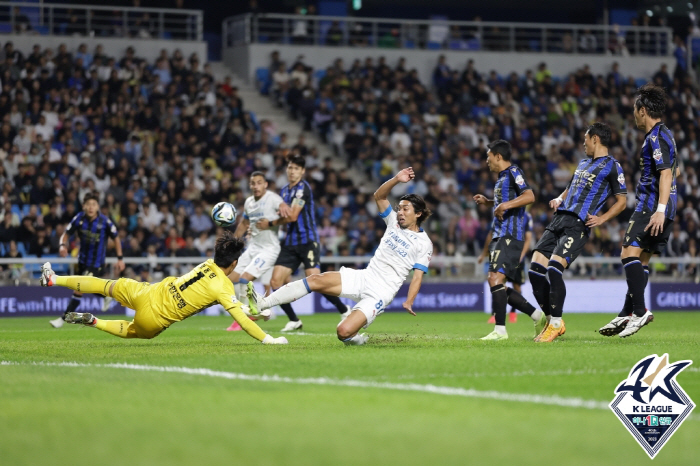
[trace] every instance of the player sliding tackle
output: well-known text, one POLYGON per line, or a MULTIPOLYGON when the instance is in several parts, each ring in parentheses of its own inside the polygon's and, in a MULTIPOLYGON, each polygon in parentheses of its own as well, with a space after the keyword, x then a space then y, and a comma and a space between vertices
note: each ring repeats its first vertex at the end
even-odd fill
POLYGON ((134 321, 110 320, 98 319, 89 313, 69 312, 65 318, 66 323, 81 324, 93 327, 119 337, 147 339, 153 338, 169 327, 172 323, 181 321, 216 303, 221 304, 249 335, 265 344, 287 344, 285 337, 274 338, 266 334, 246 316, 243 306, 236 300, 233 285, 228 276, 235 268, 245 243, 227 230, 216 241, 214 259, 209 259, 181 277, 168 277, 158 283, 152 285, 124 278, 108 280, 87 276, 57 276, 47 261, 42 267, 41 286, 61 286, 84 293, 93 293, 112 297, 125 307, 135 310, 134 321))
POLYGON ((420 289, 423 274, 427 272, 432 253, 433 246, 428 236, 420 226, 431 213, 421 196, 411 194, 402 196, 394 211, 387 198, 393 187, 400 183, 407 183, 416 177, 410 167, 399 172, 396 176, 380 186, 374 195, 381 217, 388 226, 380 244, 366 269, 358 270, 342 267, 339 272, 329 272, 308 276, 302 280, 289 283, 265 298, 258 296, 252 285, 248 284, 251 313, 256 314, 274 306, 292 302, 313 291, 352 299, 357 302, 352 311, 337 327, 337 337, 347 345, 362 345, 369 339, 366 333, 358 334, 360 329, 367 328, 390 303, 412 270, 414 270, 406 301, 402 304, 405 310, 415 317, 412 305, 420 289))

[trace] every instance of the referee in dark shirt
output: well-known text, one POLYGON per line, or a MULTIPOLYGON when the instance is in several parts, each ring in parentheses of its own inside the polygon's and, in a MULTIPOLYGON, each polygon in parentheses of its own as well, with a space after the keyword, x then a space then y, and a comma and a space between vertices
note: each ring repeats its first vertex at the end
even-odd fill
MULTIPOLYGON (((83 211, 78 213, 71 221, 61 237, 59 251, 61 257, 66 257, 68 253, 67 241, 73 234, 77 235, 80 241, 80 249, 78 259, 78 266, 76 275, 86 275, 100 277, 104 276, 105 260, 109 236, 114 240, 118 261, 116 265, 116 274, 120 273, 125 267, 123 260, 121 244, 118 238, 117 228, 109 218, 99 212, 99 197, 93 193, 89 193, 84 196, 83 205, 83 211)), ((64 322, 64 318, 67 313, 76 311, 81 302, 82 293, 75 291, 69 304, 63 316, 50 321, 51 327, 60 328, 64 322)))
MULTIPOLYGON (((303 179, 305 174, 305 158, 299 155, 293 155, 288 158, 286 171, 289 184, 282 189, 281 196, 291 210, 290 215, 284 216, 271 222, 266 219, 261 220, 256 224, 259 229, 263 230, 273 226, 286 224, 286 237, 282 240, 280 253, 275 264, 270 284, 274 290, 283 286, 288 278, 303 263, 306 276, 320 273, 320 261, 319 239, 316 226, 313 194, 310 185, 303 179)), ((289 303, 281 306, 291 321, 281 331, 285 332, 302 329, 302 323, 289 303)), ((342 315, 349 310, 336 296, 324 295, 326 299, 333 303, 342 315)))

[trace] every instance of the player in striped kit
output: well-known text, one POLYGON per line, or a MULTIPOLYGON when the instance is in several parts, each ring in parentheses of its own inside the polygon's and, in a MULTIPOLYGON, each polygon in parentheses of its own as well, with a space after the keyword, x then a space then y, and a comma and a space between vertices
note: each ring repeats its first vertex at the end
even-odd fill
MULTIPOLYGON (((59 253, 62 257, 66 257, 68 253, 68 240, 73 234, 77 235, 80 241, 80 249, 76 274, 100 277, 104 275, 105 260, 109 237, 115 241, 115 248, 118 260, 114 270, 118 274, 126 267, 123 261, 121 243, 118 239, 117 228, 109 218, 99 212, 99 199, 96 194, 89 193, 84 196, 83 205, 83 211, 78 213, 69 224, 60 239, 59 253)), ((67 313, 76 311, 81 302, 82 292, 75 291, 63 316, 50 321, 50 325, 55 328, 62 327, 67 313)))
POLYGON ((554 217, 535 247, 529 274, 535 297, 543 310, 551 316, 549 323, 534 340, 538 342, 550 342, 566 332, 562 317, 566 288, 563 278, 563 273, 580 254, 588 239, 591 228, 602 225, 622 212, 626 206, 626 189, 624 173, 619 163, 607 153, 611 138, 611 128, 603 123, 595 123, 588 128, 584 138, 584 150, 588 157, 579 163, 572 178, 564 192, 556 199, 549 202, 550 207, 556 210, 554 217), (616 203, 603 215, 597 215, 607 200, 612 195, 616 196, 616 203))
POLYGON ((494 214, 492 229, 492 239, 489 245, 489 268, 488 281, 491 288, 492 310, 495 316, 495 329, 481 340, 508 340, 505 324, 508 303, 528 314, 535 323, 535 332, 541 331, 546 323, 546 317, 542 310, 537 310, 524 299, 518 292, 504 285, 508 277, 513 277, 518 273, 524 246, 524 238, 527 225, 525 206, 534 202, 535 198, 532 190, 525 180, 522 170, 511 163, 511 144, 504 140, 496 140, 488 145, 487 164, 491 171, 499 174, 494 190, 494 199, 490 200, 481 194, 474 195, 474 200, 479 204, 493 206, 494 214))
POLYGON ((636 188, 636 207, 624 237, 621 257, 628 285, 624 307, 618 316, 598 331, 603 335, 626 337, 634 334, 654 319, 653 314, 647 310, 644 300, 644 290, 648 281, 649 261, 653 254, 661 253, 666 248, 676 210, 677 196, 676 178, 677 164, 677 153, 676 144, 672 133, 661 121, 666 108, 666 94, 663 88, 648 83, 639 89, 634 108, 634 118, 638 129, 646 131, 645 139, 641 149, 641 176, 636 188))

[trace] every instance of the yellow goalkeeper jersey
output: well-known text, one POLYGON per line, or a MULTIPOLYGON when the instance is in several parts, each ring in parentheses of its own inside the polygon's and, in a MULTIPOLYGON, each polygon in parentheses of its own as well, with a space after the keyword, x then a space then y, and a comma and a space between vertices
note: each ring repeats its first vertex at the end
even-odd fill
POLYGON ((211 258, 193 268, 190 272, 180 277, 168 277, 164 279, 157 285, 160 289, 155 293, 161 297, 160 315, 171 322, 182 320, 206 308, 218 303, 222 305, 242 327, 245 331, 258 340, 262 341, 266 335, 260 328, 243 313, 240 302, 236 299, 233 285, 231 281, 211 258))

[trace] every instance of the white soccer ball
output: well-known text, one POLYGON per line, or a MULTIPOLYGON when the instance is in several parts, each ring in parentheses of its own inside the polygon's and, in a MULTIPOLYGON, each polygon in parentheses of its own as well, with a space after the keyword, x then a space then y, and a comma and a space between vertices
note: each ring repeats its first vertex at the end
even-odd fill
POLYGON ((213 207, 211 214, 211 216, 215 224, 224 228, 232 226, 235 222, 237 214, 236 208, 231 204, 227 202, 220 202, 213 207))

